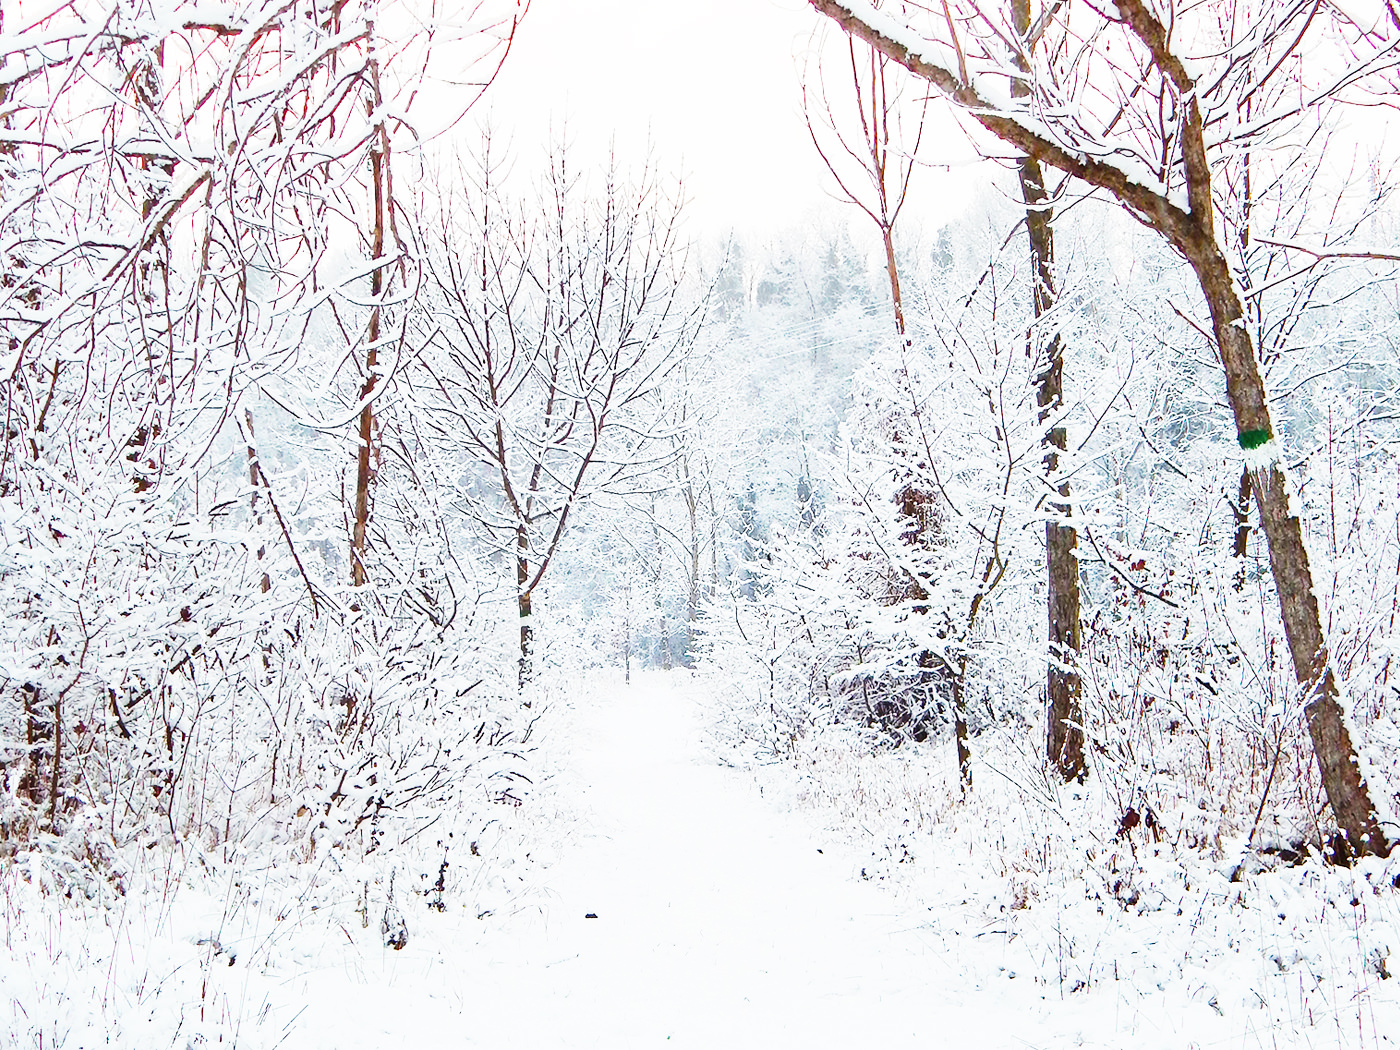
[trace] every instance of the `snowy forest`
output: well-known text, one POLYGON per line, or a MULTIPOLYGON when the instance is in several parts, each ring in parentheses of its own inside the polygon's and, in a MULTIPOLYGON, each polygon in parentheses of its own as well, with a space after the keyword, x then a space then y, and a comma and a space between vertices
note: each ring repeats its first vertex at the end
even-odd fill
POLYGON ((580 147, 577 132, 526 142, 489 116, 494 84, 539 16, 527 0, 5 0, 0 13, 0 914, 0 1045, 19 1047, 638 1047, 646 1046, 1383 1047, 1400 1033, 1400 664, 1400 122, 1400 9, 1390 0, 808 0, 811 43, 792 73, 793 110, 847 220, 805 223, 773 236, 696 233, 676 157, 580 147), (983 158, 972 204, 935 222, 913 208, 953 135, 983 158))

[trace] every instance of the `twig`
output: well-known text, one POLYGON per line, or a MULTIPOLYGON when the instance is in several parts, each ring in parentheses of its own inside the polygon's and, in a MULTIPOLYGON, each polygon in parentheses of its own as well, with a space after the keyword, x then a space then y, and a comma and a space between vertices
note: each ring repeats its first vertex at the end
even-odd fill
POLYGON ((1100 558, 1103 564, 1107 566, 1111 572, 1138 594, 1153 598, 1175 609, 1180 609, 1179 605, 1163 595, 1139 585, 1119 569, 1115 563, 1103 553, 1094 539, 1088 525, 1083 525, 1082 532, 1100 558))
POLYGON ((1283 734, 1280 729, 1275 754, 1263 791, 1247 841, 1246 848, 1252 848, 1255 835, 1262 820, 1262 816, 1281 757, 1283 745, 1283 734))
POLYGON ((254 459, 251 467, 256 471, 258 479, 266 493, 269 504, 273 510, 294 561, 305 584, 313 606, 313 614, 319 618, 320 612, 319 603, 314 585, 300 558, 288 526, 276 502, 271 485, 258 460, 254 459))
POLYGON ((1301 252, 1311 256, 1320 261, 1330 259, 1352 259, 1377 261, 1400 262, 1400 254, 1374 251, 1340 251, 1315 249, 1293 242, 1271 239, 1255 235, 1254 240, 1259 243, 1301 252))

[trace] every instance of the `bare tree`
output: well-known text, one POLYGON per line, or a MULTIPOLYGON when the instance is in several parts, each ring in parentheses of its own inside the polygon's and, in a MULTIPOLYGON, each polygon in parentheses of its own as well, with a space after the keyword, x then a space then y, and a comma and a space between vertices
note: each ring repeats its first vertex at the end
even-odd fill
MULTIPOLYGON (((803 107, 810 138, 846 200, 860 208, 880 230, 897 333, 906 336, 906 322, 894 241, 895 224, 904 206, 926 126, 929 98, 923 91, 911 102, 906 71, 877 49, 848 34, 840 98, 834 102, 819 51, 803 80, 803 107)), ((1046 434, 1045 470, 1060 500, 1048 506, 1053 517, 1046 522, 1047 601, 1050 657, 1047 668, 1047 753, 1066 780, 1085 774, 1079 676, 1074 664, 1080 647, 1078 566, 1075 529, 1063 522, 1069 511, 1069 481, 1057 478, 1060 453, 1066 449, 1067 432, 1057 421, 1062 411, 1063 359, 1061 340, 1049 318, 1056 299, 1051 204, 1038 158, 1027 154, 1017 163, 1032 262, 1033 324, 1029 327, 1028 350, 1041 364, 1039 394, 1043 420, 1051 424, 1046 434)), ((900 495, 910 522, 930 520, 933 494, 909 485, 900 495)), ((1029 0, 1012 0, 1012 16, 1023 33, 1029 26, 1029 0)), ((1024 97, 1030 88, 1020 79, 1012 81, 1013 96, 1024 97)), ((960 762, 966 778, 967 761, 960 762)))
MULTIPOLYGON (((839 97, 833 99, 820 49, 803 77, 803 112, 811 140, 846 201, 859 208, 874 223, 881 236, 896 331, 906 349, 910 348, 894 238, 896 224, 906 202, 926 126, 929 98, 922 90, 914 101, 907 98, 911 84, 906 71, 879 50, 847 34, 839 97)), ((900 513, 908 524, 906 543, 917 551, 934 541, 941 516, 934 489, 915 482, 919 468, 906 469, 897 497, 900 513)), ((970 757, 960 675, 954 671, 953 697, 955 732, 963 787, 970 786, 970 757)), ((894 446, 917 446, 917 439, 896 427, 886 436, 894 446)), ((931 651, 919 656, 923 677, 931 677, 938 662, 931 651)), ((920 583, 912 582, 917 597, 927 598, 920 583)), ((891 600, 902 594, 903 583, 890 594, 891 600)), ((911 695, 907 703, 918 705, 917 695, 911 695)))
POLYGON ((1208 308, 1230 402, 1261 515, 1295 673, 1306 694, 1306 715, 1328 799, 1351 852, 1383 854, 1390 850, 1342 708, 1323 633, 1300 521, 1293 509, 1253 341, 1245 324, 1243 304, 1217 231, 1212 172, 1221 152, 1238 148, 1395 62, 1398 37, 1374 26, 1355 33, 1310 2, 1284 3, 1262 10, 1242 45, 1217 51, 1211 64, 1184 58, 1180 42, 1203 32, 1208 9, 1165 4, 1160 11, 1138 0, 1120 0, 1111 13, 1061 4, 1045 7, 1022 34, 996 8, 974 3, 945 6, 941 22, 931 19, 919 31, 856 0, 810 0, 816 9, 929 82, 996 138, 1113 196, 1137 218, 1163 236, 1191 267, 1208 308), (1327 68, 1317 84, 1288 94, 1292 101, 1246 125, 1239 119, 1243 98, 1288 63, 1299 67, 1316 31, 1332 26, 1350 47, 1341 73, 1327 68), (1003 88, 1006 78, 1028 80, 1033 90, 1025 100, 1013 100, 1003 88))
MULTIPOLYGON (((387 272, 405 256, 394 217, 390 141, 410 133, 405 116, 435 43, 466 46, 467 66, 483 63, 488 74, 463 97, 468 106, 500 68, 527 3, 477 0, 449 19, 393 40, 385 59, 378 0, 320 5, 295 1, 240 13, 220 4, 152 5, 123 1, 114 5, 64 4, 3 41, 6 110, 3 244, 6 266, 0 316, 13 355, 4 375, 10 409, 33 418, 5 441, 0 471, 15 470, 42 451, 40 442, 15 440, 26 429, 62 432, 93 393, 94 331, 132 358, 119 380, 121 411, 108 411, 105 429, 128 444, 132 486, 144 493, 184 464, 172 458, 177 411, 194 409, 206 431, 222 428, 246 385, 299 364, 307 330, 365 296, 353 287, 367 276, 371 287, 368 323, 351 340, 365 347, 364 412, 377 394, 375 355, 387 272), (365 274, 328 248, 346 219, 363 229, 372 267, 365 274), (379 82, 388 63, 403 93, 386 99, 379 82), (363 222, 355 198, 369 175, 370 218, 363 222), (178 256, 193 245, 196 271, 186 279, 178 256), (111 100, 110 108, 90 109, 93 96, 111 100), (75 368, 79 348, 90 367, 75 368)), ((361 463, 351 547, 359 581, 368 475, 361 463)), ((188 442, 203 455, 207 439, 188 442)))
POLYGON ((925 129, 929 97, 923 92, 914 100, 908 98, 910 85, 907 73, 884 54, 852 36, 847 36, 839 89, 829 88, 820 43, 804 71, 802 83, 803 113, 813 145, 836 182, 844 200, 859 208, 875 224, 881 235, 896 329, 901 337, 907 333, 894 238, 896 224, 905 205, 925 129))
MULTIPOLYGON (((194 716, 208 697, 194 681, 208 667, 219 689, 236 690, 267 673, 264 658, 245 659, 270 631, 224 631, 245 596, 255 603, 277 590, 278 565, 259 536, 264 507, 271 510, 290 546, 291 534, 255 452, 250 417, 236 413, 243 395, 304 369, 337 312, 365 346, 365 286, 397 260, 386 253, 365 269, 355 231, 362 228, 373 149, 386 134, 410 138, 405 113, 433 42, 456 42, 458 70, 481 58, 487 81, 507 50, 523 5, 512 0, 472 2, 428 29, 418 22, 381 53, 378 0, 231 5, 200 0, 76 0, 23 10, 9 3, 0 48, 0 260, 0 389, 8 422, 0 441, 0 502, 36 513, 0 513, 22 527, 5 538, 35 553, 34 570, 5 574, 7 608, 24 607, 18 643, 4 653, 32 678, 34 703, 48 707, 52 741, 47 800, 51 825, 66 813, 60 764, 74 762, 72 697, 105 697, 111 730, 83 740, 87 753, 106 748, 107 768, 90 763, 95 796, 126 797, 133 821, 154 805, 174 832, 174 785, 195 743, 194 716), (256 501, 227 500, 229 420, 243 424, 249 459, 237 482, 262 489, 256 501), (390 64, 412 76, 385 78, 408 86, 404 98, 382 97, 367 87, 390 64), (138 592, 151 618, 138 632, 120 608, 138 592), (98 634, 123 660, 98 662, 89 653, 98 634), (246 506, 243 529, 213 522, 246 506), (146 778, 155 763, 161 780, 154 802, 146 778)), ((324 609, 303 569, 313 619, 324 609)), ((343 435, 354 418, 344 412, 328 429, 343 435)))
POLYGON ((700 308, 687 305, 682 289, 686 253, 679 239, 680 194, 668 197, 663 182, 649 166, 636 181, 627 181, 613 164, 594 193, 572 172, 565 149, 554 150, 542 191, 527 205, 505 195, 488 139, 475 180, 465 172, 444 210, 429 263, 431 291, 420 315, 426 349, 414 381, 422 387, 434 444, 477 467, 463 484, 462 503, 514 564, 522 685, 533 677, 534 596, 561 547, 572 519, 586 501, 626 495, 673 460, 675 446, 659 387, 690 349, 697 332, 700 308))

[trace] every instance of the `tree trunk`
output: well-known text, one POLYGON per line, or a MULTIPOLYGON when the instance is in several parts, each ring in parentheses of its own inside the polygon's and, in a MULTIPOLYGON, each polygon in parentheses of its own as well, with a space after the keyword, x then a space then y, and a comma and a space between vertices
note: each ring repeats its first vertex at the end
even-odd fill
MULTIPOLYGON (((1084 748, 1084 716, 1077 664, 1079 656, 1079 576, 1078 537, 1072 527, 1053 520, 1046 522, 1046 607, 1049 618, 1050 659, 1046 674, 1046 754, 1065 780, 1081 780, 1085 777, 1084 748)), ((1021 191, 1026 203, 1026 226, 1030 235, 1030 256, 1035 274, 1035 315, 1038 322, 1054 306, 1054 245, 1040 164, 1031 156, 1021 161, 1021 191)), ((1044 369, 1037 378, 1036 400, 1042 423, 1059 413, 1064 394, 1064 357, 1059 335, 1053 335, 1044 348, 1044 369)), ((1060 466, 1060 452, 1067 448, 1068 436, 1064 427, 1051 427, 1044 438, 1046 477, 1052 480, 1060 466)), ((1070 483, 1061 481, 1056 490, 1065 503, 1050 503, 1050 512, 1064 518, 1070 514, 1070 483)))
MULTIPOLYGON (((358 432, 357 468, 351 552, 352 583, 357 587, 363 586, 368 578, 364 562, 367 540, 367 527, 370 509, 371 457, 374 423, 373 395, 377 384, 377 362, 381 323, 380 297, 383 291, 383 269, 375 268, 371 280, 372 304, 367 334, 368 346, 365 365, 365 380, 360 392, 362 404, 358 432)), ((384 252, 385 214, 384 153, 380 148, 370 152, 374 197, 373 260, 382 259, 384 252)))
MULTIPOLYGON (((52 764, 50 772, 49 815, 49 834, 58 834, 57 818, 61 785, 61 749, 63 728, 62 723, 62 704, 64 690, 54 691, 53 709, 53 735, 52 764)), ((173 798, 168 803, 173 806, 173 798)))
POLYGON ((519 640, 520 647, 518 685, 522 690, 533 678, 533 659, 532 592, 529 588, 529 536, 527 527, 521 524, 517 529, 517 561, 519 640))
POLYGON ((1351 853, 1385 855, 1390 850, 1347 727, 1323 632, 1300 520, 1290 509, 1290 498, 1276 443, 1257 354, 1246 324, 1243 305, 1216 235, 1210 168, 1194 81, 1166 47, 1167 30, 1142 0, 1121 0, 1120 10, 1182 96, 1181 146, 1190 215, 1165 210, 1158 226, 1193 267, 1209 309, 1235 421, 1266 539, 1282 618, 1298 680, 1303 689, 1305 715, 1328 800, 1351 853))
MULTIPOLYGON (((1081 680, 1076 667, 1081 643, 1077 539, 1076 529, 1050 521, 1046 525, 1048 631, 1050 647, 1047 677, 1047 755, 1065 780, 1083 779, 1087 771, 1085 762, 1081 680)), ((1058 490, 1061 496, 1069 497, 1068 483, 1063 483, 1058 490)), ((1068 508, 1052 505, 1052 509, 1062 513, 1068 508)), ((1046 458, 1054 470, 1054 454, 1046 458)), ((1063 428, 1055 428, 1055 432, 1063 438, 1063 428)))
POLYGON ((1232 506, 1235 527, 1233 540, 1232 553, 1238 563, 1235 570, 1234 587, 1237 592, 1242 591, 1245 580, 1245 568, 1243 560, 1247 555, 1250 526, 1250 509, 1251 489, 1249 469, 1245 468, 1241 472, 1237 502, 1232 506))
POLYGON ((966 796, 972 787, 971 755, 968 740, 968 725, 966 717, 963 688, 967 665, 967 660, 964 656, 952 682, 952 703, 954 719, 954 734, 961 792, 966 796))
POLYGON ((684 652, 682 659, 683 666, 690 668, 694 667, 696 634, 699 612, 701 585, 702 557, 698 511, 698 500, 689 466, 689 456, 682 459, 682 467, 685 483, 683 491, 687 514, 689 546, 688 555, 687 608, 687 621, 684 652))
MULTIPOLYGON (((253 514, 254 526, 259 534, 259 544, 256 554, 259 563, 265 559, 266 547, 261 538, 263 519, 259 504, 261 485, 260 463, 255 444, 255 434, 251 410, 245 408, 244 419, 246 430, 245 440, 249 470, 249 477, 252 490, 250 497, 250 508, 253 514)), ((261 575, 261 592, 267 593, 271 586, 269 574, 265 571, 261 575)))
POLYGON ((651 516, 653 536, 654 571, 652 575, 652 597, 656 614, 656 628, 660 651, 660 658, 662 669, 668 671, 673 669, 672 641, 666 611, 666 601, 663 587, 665 576, 663 565, 665 554, 661 533, 657 521, 657 504, 653 496, 651 507, 651 516))
POLYGON ((1290 512, 1286 481, 1275 446, 1260 368, 1237 290, 1216 236, 1212 179, 1195 82, 1170 47, 1168 30, 1145 0, 1117 0, 1116 11, 1149 53, 1154 67, 1173 85, 1181 112, 1177 144, 1186 191, 1188 210, 1135 181, 1121 169, 1090 154, 1070 152, 1048 136, 991 106, 957 75, 865 24, 838 0, 808 0, 816 8, 961 104, 980 125, 1010 145, 1112 194, 1140 220, 1166 238, 1192 266, 1209 308, 1241 447, 1251 456, 1247 466, 1266 537, 1283 621, 1298 680, 1303 687, 1307 722, 1329 802, 1351 852, 1384 855, 1390 850, 1345 721, 1324 640, 1310 566, 1298 518, 1290 512))
POLYGON ((631 623, 631 583, 629 579, 624 588, 623 646, 624 664, 624 683, 630 685, 631 673, 632 640, 631 623))
MULTIPOLYGON (((718 519, 713 481, 706 487, 709 516, 709 571, 704 593, 707 599, 712 599, 718 591, 719 581, 718 556, 719 549, 718 540, 718 519)), ((707 460, 706 467, 709 476, 709 465, 707 460)))
POLYGON ((895 249, 893 241, 893 223, 882 223, 880 227, 886 257, 887 269, 897 332, 901 336, 906 336, 906 324, 903 310, 902 299, 895 249))
MULTIPOLYGON (((1061 481, 1056 490, 1064 502, 1051 502, 1048 509, 1061 520, 1046 520, 1046 541, 1048 634, 1047 693, 1047 757, 1065 780, 1082 780, 1086 773, 1080 678, 1076 668, 1080 647, 1080 605, 1076 530, 1060 522, 1070 515, 1069 482, 1061 481)), ((1048 201, 1041 163, 1029 153, 1019 163, 1018 172, 1026 215, 1033 281, 1033 313, 1035 326, 1028 344, 1033 357, 1041 320, 1054 308, 1057 294, 1054 274, 1053 213, 1048 201)), ((1063 398, 1063 347, 1058 332, 1045 341, 1043 370, 1038 377, 1037 404, 1042 425, 1060 412, 1063 398)), ((1053 425, 1044 437, 1046 477, 1052 480, 1059 468, 1059 454, 1067 449, 1067 430, 1053 425)), ((1028 36, 1030 24, 1030 0, 1012 0, 1013 25, 1022 40, 1028 36)), ((1019 98, 1030 94, 1028 84, 1013 80, 1012 95, 1019 98)), ((1022 57, 1017 65, 1028 73, 1029 63, 1022 57)))
POLYGON ((1327 797, 1351 853, 1385 855, 1389 846, 1370 796, 1344 716, 1324 637, 1300 520, 1290 509, 1287 481, 1279 461, 1263 380, 1251 338, 1243 324, 1243 310, 1225 258, 1204 226, 1183 247, 1203 289, 1211 313, 1240 444, 1252 461, 1247 462, 1248 481, 1258 504, 1285 631, 1298 680, 1303 687, 1305 715, 1327 797))
POLYGON ((21 688, 22 705, 25 718, 25 741, 27 756, 27 768, 21 776, 17 785, 16 794, 37 806, 43 798, 43 787, 41 758, 43 751, 41 741, 48 739, 52 729, 52 720, 44 717, 40 709, 41 690, 34 683, 26 682, 21 688))

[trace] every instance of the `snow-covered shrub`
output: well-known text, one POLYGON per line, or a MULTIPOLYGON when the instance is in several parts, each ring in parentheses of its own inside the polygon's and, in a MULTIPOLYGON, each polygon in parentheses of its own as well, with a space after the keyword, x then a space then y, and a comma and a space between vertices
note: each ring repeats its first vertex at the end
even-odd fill
MULTIPOLYGON (((414 282, 415 219, 403 213, 385 164, 416 131, 384 116, 401 72, 424 77, 426 35, 369 5, 261 10, 120 0, 32 12, 27 29, 8 25, 4 57, 7 144, 0 154, 0 251, 6 264, 0 306, 7 425, 0 437, 0 774, 0 848, 59 890, 117 888, 148 846, 161 855, 240 864, 259 849, 270 863, 310 856, 326 839, 381 853, 407 837, 409 816, 451 797, 466 821, 485 814, 528 761, 519 747, 529 728, 499 678, 494 619, 481 609, 474 565, 452 548, 432 478, 415 477, 392 411, 394 334, 414 282), (354 589, 347 548, 352 537, 372 564, 354 589)), ((448 35, 489 56, 513 29, 512 5, 482 5, 448 35)))
MULTIPOLYGON (((3 831, 9 850, 51 856, 56 864, 94 867, 120 882, 112 857, 130 844, 180 843, 228 862, 267 850, 305 859, 316 841, 352 842, 367 851, 399 843, 431 807, 451 803, 465 813, 519 796, 528 729, 490 616, 472 608, 469 579, 451 580, 463 606, 437 621, 412 605, 425 602, 426 565, 377 561, 386 584, 354 591, 315 575, 315 606, 285 547, 256 556, 260 538, 232 540, 222 523, 171 522, 166 505, 141 506, 140 527, 124 531, 70 508, 61 525, 16 533, 26 520, 7 522, 4 594, 23 614, 8 619, 0 655, 4 670, 3 831), (266 593, 260 586, 264 571, 274 581, 266 593), (395 586, 406 575, 421 586, 395 586)), ((441 581, 452 569, 439 558, 433 572, 441 581)))
POLYGON ((856 376, 839 451, 816 464, 829 490, 819 528, 776 536, 760 569, 761 588, 740 588, 710 611, 705 626, 709 664, 727 677, 743 680, 748 717, 733 716, 744 737, 761 740, 760 750, 780 754, 817 724, 856 725, 889 742, 922 741, 953 725, 959 731, 1020 711, 1024 695, 1003 689, 1002 675, 1023 679, 1026 603, 1003 595, 1026 590, 1036 563, 1036 525, 1042 521, 1041 433, 1035 397, 1035 362, 1026 356, 1024 323, 1003 305, 999 272, 965 300, 946 301, 932 290, 914 322, 917 340, 889 339, 856 376))

